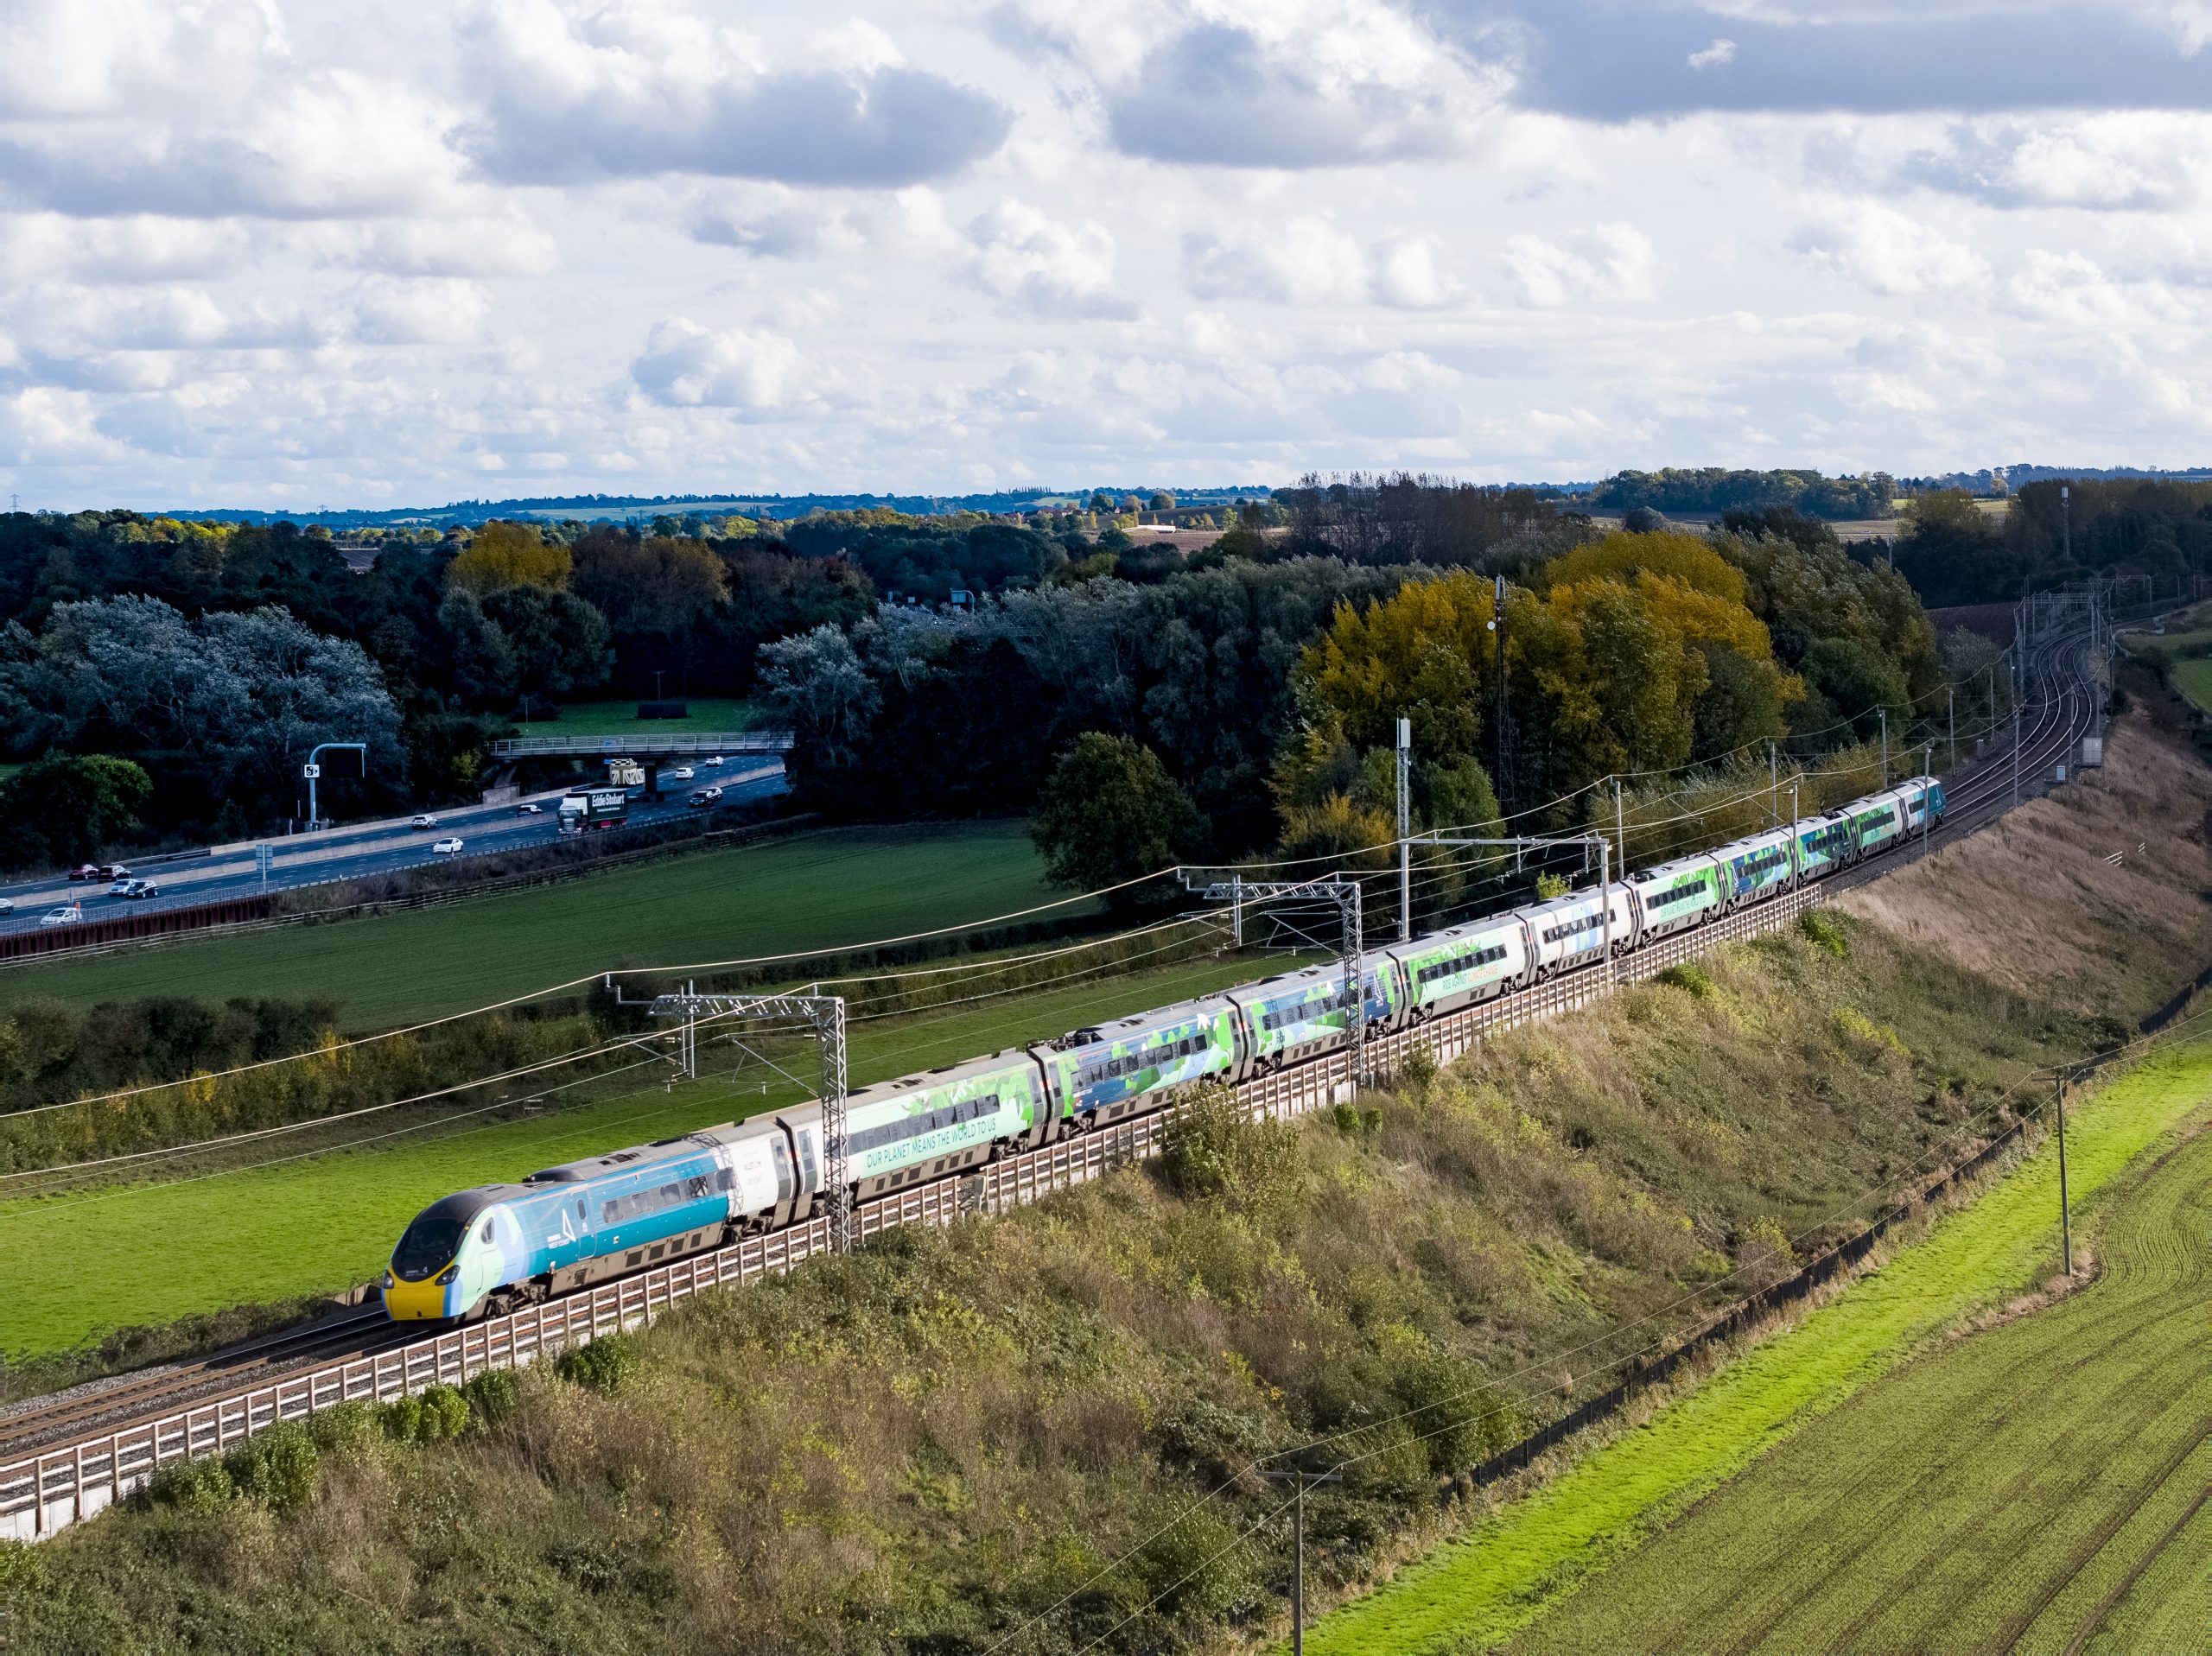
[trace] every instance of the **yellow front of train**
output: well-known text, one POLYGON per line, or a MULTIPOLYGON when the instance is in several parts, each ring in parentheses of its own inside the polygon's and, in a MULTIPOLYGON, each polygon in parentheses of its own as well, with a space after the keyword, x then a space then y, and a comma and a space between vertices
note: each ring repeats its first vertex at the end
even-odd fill
POLYGON ((453 1321, 465 1316, 480 1294, 481 1287, 471 1280, 482 1273, 470 1270, 469 1253, 478 1246, 474 1219, 490 1202, 480 1192, 468 1191, 443 1198, 423 1211, 410 1225, 396 1247, 381 1284, 383 1303, 392 1321, 453 1321))

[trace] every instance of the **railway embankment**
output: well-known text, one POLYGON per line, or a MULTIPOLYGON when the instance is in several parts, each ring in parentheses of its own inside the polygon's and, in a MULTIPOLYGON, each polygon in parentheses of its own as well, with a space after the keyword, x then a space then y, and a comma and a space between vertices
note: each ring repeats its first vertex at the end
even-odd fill
POLYGON ((1003 1218, 898 1232, 859 1254, 689 1304, 568 1374, 532 1371, 478 1398, 328 1412, 217 1475, 195 1474, 37 1549, 0 1553, 0 1611, 18 1648, 143 1646, 1027 1653, 1243 1647, 1275 1634, 1290 1571, 1285 1493, 1256 1463, 1298 1450, 1344 1477, 1306 1497, 1308 1585, 1319 1602, 1354 1592, 1489 1512, 1465 1471, 1889 1205, 2016 1117, 2020 1075, 2107 1045, 2199 968, 2183 917, 2200 913, 2208 773, 2124 726, 2101 778, 2111 815, 2084 816, 2065 792, 2031 807, 2050 828, 2005 825, 1889 877, 1805 930, 1723 950, 1580 1014, 1502 1037, 1440 1075, 1417 1071, 1298 1126, 1195 1111, 1169 1155, 1003 1218), (1991 892, 2024 918, 2006 932, 1991 892))

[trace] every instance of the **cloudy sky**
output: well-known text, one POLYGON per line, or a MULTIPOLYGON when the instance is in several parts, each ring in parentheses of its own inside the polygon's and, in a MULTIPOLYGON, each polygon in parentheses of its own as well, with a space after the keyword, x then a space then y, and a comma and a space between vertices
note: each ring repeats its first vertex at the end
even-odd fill
POLYGON ((2014 461, 2188 465, 2212 458, 2212 0, 1719 0, 1703 6, 1605 0, 0 0, 0 488, 31 508, 101 504, 384 505, 572 491, 913 490, 1289 480, 1307 469, 1407 466, 1486 480, 1575 478, 1669 463, 1927 471, 2014 461))

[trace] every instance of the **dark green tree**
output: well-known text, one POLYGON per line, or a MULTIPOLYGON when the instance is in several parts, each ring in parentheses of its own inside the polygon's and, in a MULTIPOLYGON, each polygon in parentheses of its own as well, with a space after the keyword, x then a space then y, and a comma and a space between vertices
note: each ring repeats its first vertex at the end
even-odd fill
MULTIPOLYGON (((1093 731, 1084 733, 1061 755, 1039 795, 1030 829, 1052 881, 1084 890, 1117 885, 1203 853, 1208 832, 1204 819, 1151 749, 1128 739, 1093 731)), ((1159 895, 1157 889, 1126 888, 1111 899, 1122 907, 1159 895)))
POLYGON ((573 594, 524 584, 494 593, 481 600, 482 613, 502 631, 512 649, 517 688, 524 692, 558 697, 590 689, 605 682, 613 663, 607 620, 594 606, 573 594))
POLYGON ((82 861, 97 856, 104 846, 137 825, 137 812, 152 790, 146 771, 132 761, 101 755, 73 756, 50 754, 30 764, 0 785, 0 860, 14 866, 82 861))

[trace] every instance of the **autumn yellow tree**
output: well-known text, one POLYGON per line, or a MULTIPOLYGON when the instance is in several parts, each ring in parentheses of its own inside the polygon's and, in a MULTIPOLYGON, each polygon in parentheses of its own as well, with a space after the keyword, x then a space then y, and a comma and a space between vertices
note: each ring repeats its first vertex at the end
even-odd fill
POLYGON ((550 592, 567 589, 572 571, 572 555, 567 545, 547 541, 535 526, 495 519, 477 529, 468 547, 455 557, 447 574, 448 586, 480 597, 520 586, 534 586, 550 592))
MULTIPOLYGON (((1523 803, 1558 796, 1609 773, 1667 770, 1784 733, 1783 708, 1804 694, 1801 682, 1777 665, 1767 629, 1748 606, 1745 575, 1695 536, 1667 533, 1609 536, 1567 552, 1537 570, 1529 587, 1509 588, 1503 650, 1516 796, 1523 803)), ((1418 765, 1429 776, 1481 777, 1480 797, 1491 799, 1487 773, 1498 659, 1492 581, 1467 571, 1414 581, 1363 610, 1344 605, 1303 657, 1298 686, 1306 722, 1280 763, 1274 784, 1287 835, 1314 846, 1375 841, 1372 816, 1389 802, 1371 778, 1385 778, 1396 717, 1411 720, 1418 765)))

